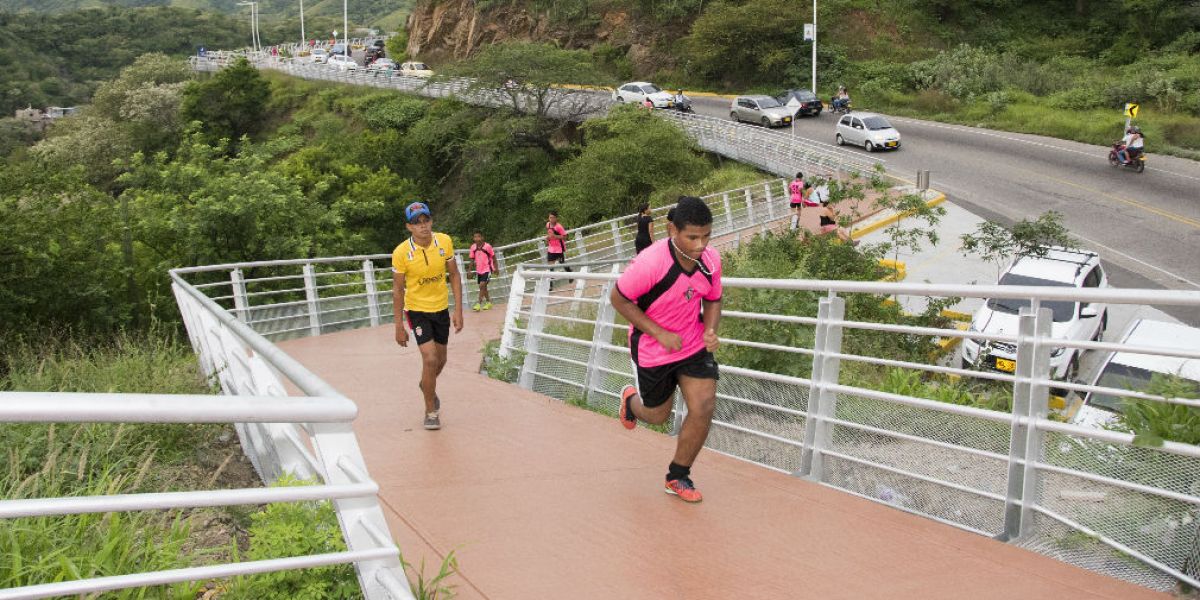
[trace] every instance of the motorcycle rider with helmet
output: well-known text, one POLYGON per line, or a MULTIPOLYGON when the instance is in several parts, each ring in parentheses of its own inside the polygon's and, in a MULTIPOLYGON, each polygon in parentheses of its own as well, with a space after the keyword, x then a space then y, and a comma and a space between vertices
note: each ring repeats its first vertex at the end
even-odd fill
POLYGON ((1118 152, 1118 157, 1122 163, 1127 165, 1132 164, 1141 153, 1144 146, 1144 139, 1138 126, 1132 126, 1127 130, 1127 134, 1122 141, 1122 145, 1118 152))

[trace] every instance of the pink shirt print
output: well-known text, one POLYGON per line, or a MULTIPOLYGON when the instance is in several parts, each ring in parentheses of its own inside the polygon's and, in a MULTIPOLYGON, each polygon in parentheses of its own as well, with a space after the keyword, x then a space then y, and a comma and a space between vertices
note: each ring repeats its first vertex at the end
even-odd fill
POLYGON ((489 243, 485 242, 480 248, 475 243, 470 246, 469 253, 474 261, 476 274, 483 274, 492 272, 492 260, 494 256, 494 249, 489 243))
MULTIPOLYGON (((548 252, 553 253, 560 254, 564 252, 564 245, 562 240, 558 239, 549 239, 548 244, 548 252)), ((551 227, 547 222, 547 229, 548 235, 551 231, 556 234, 565 236, 566 232, 560 222, 551 227)))
POLYGON ((653 322, 681 337, 682 345, 680 351, 671 351, 664 348, 650 335, 630 327, 629 342, 634 362, 640 367, 652 367, 683 360, 704 349, 704 327, 701 317, 702 300, 719 301, 722 296, 720 255, 715 249, 707 248, 701 256, 702 263, 711 276, 697 268, 689 274, 683 270, 683 263, 691 263, 685 258, 679 261, 672 253, 668 237, 656 242, 636 257, 618 280, 617 289, 622 296, 638 305, 653 322))
POLYGON ((803 200, 803 189, 804 184, 803 180, 797 179, 789 183, 790 199, 790 204, 800 204, 803 200))

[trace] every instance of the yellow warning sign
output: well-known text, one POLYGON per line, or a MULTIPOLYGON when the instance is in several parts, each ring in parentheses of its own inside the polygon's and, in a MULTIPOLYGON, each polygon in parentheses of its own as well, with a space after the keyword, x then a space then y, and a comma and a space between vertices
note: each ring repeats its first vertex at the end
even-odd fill
POLYGON ((1132 118, 1136 118, 1140 107, 1139 104, 1133 103, 1127 103, 1125 106, 1125 116, 1132 118))

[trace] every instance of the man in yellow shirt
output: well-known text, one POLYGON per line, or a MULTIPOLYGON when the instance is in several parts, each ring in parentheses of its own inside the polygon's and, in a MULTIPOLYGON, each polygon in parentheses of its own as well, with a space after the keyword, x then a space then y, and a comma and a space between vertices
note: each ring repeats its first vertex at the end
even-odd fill
POLYGON ((423 367, 419 386, 424 397, 425 411, 424 428, 428 430, 440 429, 440 401, 436 394, 436 380, 444 368, 447 358, 447 345, 451 324, 457 334, 463 327, 462 307, 463 303, 462 285, 451 238, 445 234, 433 232, 431 213, 427 205, 415 201, 405 208, 406 226, 412 237, 396 247, 392 255, 393 271, 393 307, 395 319, 395 340, 401 346, 407 347, 409 335, 404 326, 404 314, 420 349, 423 367), (453 315, 448 312, 449 298, 446 279, 456 298, 453 315))

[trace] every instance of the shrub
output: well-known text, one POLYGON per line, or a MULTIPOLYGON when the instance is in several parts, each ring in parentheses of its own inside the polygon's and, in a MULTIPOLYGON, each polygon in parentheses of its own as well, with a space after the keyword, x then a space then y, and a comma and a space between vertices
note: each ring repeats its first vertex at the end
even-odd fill
POLYGON ((926 114, 941 114, 954 112, 958 106, 958 102, 951 96, 938 90, 927 89, 919 92, 914 99, 913 104, 914 108, 926 114))

